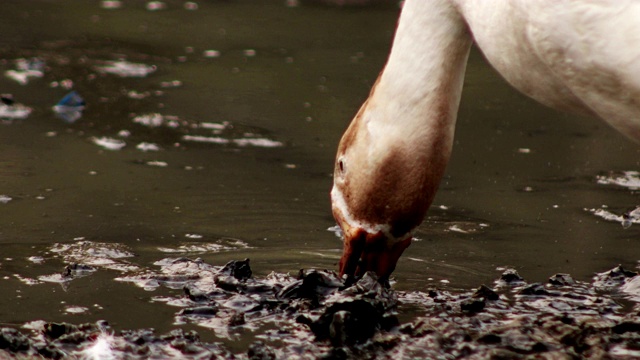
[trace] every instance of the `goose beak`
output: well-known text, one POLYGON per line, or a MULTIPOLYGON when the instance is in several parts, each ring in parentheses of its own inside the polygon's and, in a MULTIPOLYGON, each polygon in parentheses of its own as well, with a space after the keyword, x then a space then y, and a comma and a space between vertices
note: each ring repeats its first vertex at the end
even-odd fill
POLYGON ((401 255, 411 242, 411 235, 401 240, 391 239, 381 231, 373 234, 357 226, 352 226, 345 222, 340 211, 334 208, 334 215, 343 231, 344 237, 343 253, 339 263, 339 272, 340 276, 347 274, 348 277, 363 275, 366 271, 374 271, 380 280, 386 280, 396 267, 397 262, 401 255))

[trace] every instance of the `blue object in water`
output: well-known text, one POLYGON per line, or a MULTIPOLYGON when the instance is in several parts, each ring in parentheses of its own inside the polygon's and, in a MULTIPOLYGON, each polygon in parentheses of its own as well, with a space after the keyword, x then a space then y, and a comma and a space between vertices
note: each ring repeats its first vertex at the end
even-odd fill
POLYGON ((71 106, 69 107, 85 106, 85 100, 79 95, 77 91, 76 92, 75 90, 70 92, 61 99, 57 104, 59 106, 71 106))
POLYGON ((85 100, 79 95, 77 91, 72 91, 66 95, 55 105, 53 109, 57 116, 63 120, 68 123, 72 123, 78 120, 82 116, 82 112, 85 107, 85 100))

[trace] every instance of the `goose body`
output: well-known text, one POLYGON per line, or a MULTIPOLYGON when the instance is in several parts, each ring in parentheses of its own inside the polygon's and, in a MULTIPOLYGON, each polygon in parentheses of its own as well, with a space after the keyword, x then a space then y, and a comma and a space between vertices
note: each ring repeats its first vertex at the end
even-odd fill
POLYGON ((421 223, 434 197, 450 156, 458 108, 469 50, 474 41, 494 68, 516 89, 544 104, 557 109, 599 117, 630 138, 640 141, 640 20, 640 3, 632 0, 575 1, 571 0, 407 0, 404 5, 389 59, 367 99, 342 137, 336 156, 333 188, 331 192, 333 215, 344 232, 344 248, 339 268, 341 274, 351 275, 374 270, 379 276, 386 277, 394 270, 397 260, 411 241, 411 231, 421 223))

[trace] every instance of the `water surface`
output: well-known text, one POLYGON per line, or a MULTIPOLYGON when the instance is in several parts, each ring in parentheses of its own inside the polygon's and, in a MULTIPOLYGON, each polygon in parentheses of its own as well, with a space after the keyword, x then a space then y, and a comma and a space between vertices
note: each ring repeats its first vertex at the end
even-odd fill
MULTIPOLYGON (((384 65, 398 14, 396 5, 349 9, 314 5, 287 6, 284 1, 198 1, 196 9, 186 9, 183 1, 165 1, 166 8, 150 12, 145 1, 125 1, 121 8, 107 10, 100 1, 44 0, 3 2, 0 49, 0 71, 16 70, 16 59, 36 57, 46 62, 43 77, 30 78, 26 85, 3 75, 0 79, 0 92, 33 109, 26 119, 4 120, 0 128, 0 193, 11 199, 1 204, 0 323, 17 325, 34 320, 81 322, 106 319, 117 328, 173 329, 175 309, 152 299, 174 290, 160 288, 151 292, 116 279, 135 269, 157 269, 153 263, 166 257, 185 256, 221 265, 232 259, 250 258, 254 272, 263 276, 271 272, 294 272, 301 268, 335 268, 343 245, 333 232, 329 200, 333 159, 338 140, 384 65), (73 88, 88 103, 79 120, 69 124, 56 117, 51 108, 73 88), (68 263, 94 261, 95 271, 65 284, 54 280, 68 263), (150 72, 143 77, 103 70, 140 63, 150 72), (121 150, 111 150, 95 143, 102 137, 126 142, 121 150), (159 151, 138 150, 140 143, 155 144, 159 151)), ((619 215, 637 204, 635 188, 605 183, 626 171, 638 170, 639 147, 598 120, 556 113, 514 92, 473 50, 468 68, 451 163, 428 217, 395 272, 396 289, 467 288, 493 280, 504 266, 514 267, 528 280, 539 281, 557 272, 568 272, 581 281, 621 263, 634 269, 640 256, 639 225, 624 230, 620 223, 594 215, 597 208, 619 215)))

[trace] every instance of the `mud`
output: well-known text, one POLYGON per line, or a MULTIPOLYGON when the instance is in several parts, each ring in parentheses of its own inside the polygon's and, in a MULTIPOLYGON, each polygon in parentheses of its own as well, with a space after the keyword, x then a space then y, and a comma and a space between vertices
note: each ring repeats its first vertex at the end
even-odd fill
MULTIPOLYGON (((167 258, 156 263, 159 269, 143 269, 119 279, 147 287, 151 286, 181 289, 173 296, 155 299, 175 308, 175 324, 193 323, 213 331, 221 338, 236 339, 242 334, 252 333, 255 340, 241 351, 234 350, 223 343, 202 342, 196 331, 175 330, 159 335, 152 329, 113 330, 106 319, 96 323, 78 324, 32 321, 19 328, 7 327, 0 328, 0 356, 40 356, 44 358, 158 358, 175 357, 199 359, 208 358, 272 359, 281 358, 440 358, 446 359, 579 358, 634 358, 640 355, 639 274, 619 266, 595 276, 591 282, 576 281, 569 274, 555 274, 545 283, 528 283, 514 269, 506 269, 492 285, 458 292, 433 289, 426 291, 396 291, 380 283, 371 272, 354 282, 341 279, 332 271, 311 269, 301 270, 297 276, 275 273, 259 278, 253 276, 249 260, 231 261, 223 266, 213 266, 199 259, 167 258), (402 318, 408 308, 419 308, 424 315, 407 319, 402 318)), ((95 270, 92 266, 73 264, 65 267, 60 274, 71 281, 75 274, 95 270)))

